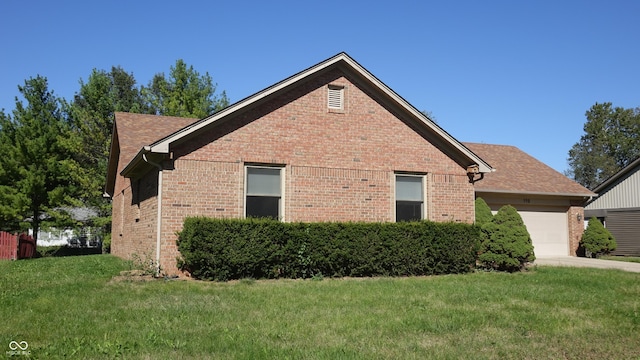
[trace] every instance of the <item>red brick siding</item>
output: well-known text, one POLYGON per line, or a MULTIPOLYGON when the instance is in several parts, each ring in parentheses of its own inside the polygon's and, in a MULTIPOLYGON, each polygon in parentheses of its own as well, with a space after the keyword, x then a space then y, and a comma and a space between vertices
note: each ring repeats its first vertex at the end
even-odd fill
POLYGON ((441 222, 450 221, 473 223, 475 220, 475 207, 472 200, 470 205, 470 199, 474 199, 474 187, 470 184, 467 175, 439 174, 431 174, 431 179, 429 182, 431 188, 427 195, 431 197, 428 201, 429 206, 428 217, 429 220, 441 222))
POLYGON ((392 189, 391 185, 392 177, 388 171, 380 171, 292 166, 287 173, 286 184, 287 184, 285 204, 285 221, 305 221, 309 222, 328 221, 391 221, 393 217, 392 212, 392 189))
POLYGON ((584 208, 581 206, 571 206, 567 212, 569 228, 569 246, 570 256, 577 256, 576 252, 578 248, 582 235, 584 231, 584 208), (580 220, 578 220, 578 215, 579 217, 580 220))
POLYGON ((112 254, 129 259, 134 254, 142 260, 155 260, 156 254, 157 212, 157 170, 149 172, 139 180, 134 180, 119 178, 129 184, 119 192, 115 194, 112 200, 113 207, 112 226, 112 254))
POLYGON ((243 216, 244 191, 243 178, 244 166, 240 163, 227 163, 221 162, 181 159, 176 161, 174 170, 164 170, 163 175, 163 209, 161 248, 161 264, 164 271, 170 273, 176 273, 175 262, 179 254, 177 250, 176 239, 176 232, 180 231, 185 218, 191 216, 238 218, 243 216))
POLYGON ((182 145, 172 149, 177 158, 211 161, 276 163, 301 166, 346 169, 378 170, 387 171, 397 170, 465 175, 466 171, 392 113, 346 78, 335 75, 317 79, 248 112, 240 114, 235 118, 182 145), (327 108, 327 81, 345 86, 345 112, 329 112, 327 108))

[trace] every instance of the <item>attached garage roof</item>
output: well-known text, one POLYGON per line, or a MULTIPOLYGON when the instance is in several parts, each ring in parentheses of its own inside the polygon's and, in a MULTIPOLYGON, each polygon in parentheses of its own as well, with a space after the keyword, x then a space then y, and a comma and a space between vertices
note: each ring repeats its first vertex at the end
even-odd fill
POLYGON ((514 146, 473 143, 462 143, 480 157, 492 165, 495 171, 490 173, 486 173, 483 179, 475 183, 475 192, 514 193, 548 195, 589 197, 597 195, 589 190, 514 146))

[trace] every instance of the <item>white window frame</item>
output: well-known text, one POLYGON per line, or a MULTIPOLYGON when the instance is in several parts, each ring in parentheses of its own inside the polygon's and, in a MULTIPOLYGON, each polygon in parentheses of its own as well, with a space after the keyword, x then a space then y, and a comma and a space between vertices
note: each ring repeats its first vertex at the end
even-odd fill
POLYGON ((247 218, 247 203, 248 181, 249 169, 252 168, 275 169, 279 170, 280 182, 280 198, 278 212, 278 221, 284 221, 285 217, 285 205, 284 207, 285 199, 285 167, 281 165, 249 164, 245 164, 244 169, 244 186, 243 199, 244 217, 247 218))
POLYGON ((394 222, 398 222, 397 217, 397 202, 406 200, 397 200, 397 181, 398 177, 409 177, 420 178, 421 182, 422 199, 421 200, 421 215, 420 220, 424 220, 427 219, 427 193, 426 178, 426 174, 408 173, 395 172, 393 176, 393 215, 394 222))

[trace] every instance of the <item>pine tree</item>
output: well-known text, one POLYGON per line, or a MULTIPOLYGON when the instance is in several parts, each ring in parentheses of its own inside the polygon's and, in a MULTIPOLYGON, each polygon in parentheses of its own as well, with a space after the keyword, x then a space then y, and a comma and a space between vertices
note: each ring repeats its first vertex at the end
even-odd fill
POLYGON ((127 72, 120 67, 112 67, 110 72, 103 70, 93 70, 86 83, 81 80, 79 92, 75 94, 74 100, 68 107, 74 133, 80 141, 80 145, 74 153, 74 158, 83 165, 79 175, 83 178, 82 191, 79 195, 79 199, 85 207, 89 207, 97 211, 98 216, 92 220, 94 226, 103 227, 108 231, 111 214, 111 207, 109 202, 105 201, 102 197, 106 180, 107 166, 114 120, 115 111, 130 112, 142 112, 149 111, 144 102, 133 75, 127 72))
POLYGON ((36 240, 38 231, 43 219, 52 218, 62 221, 69 218, 60 208, 66 205, 74 204, 74 198, 78 191, 78 174, 81 167, 73 160, 72 155, 78 144, 62 111, 60 101, 48 88, 47 78, 38 76, 25 81, 25 85, 18 87, 27 104, 24 104, 16 98, 16 107, 11 117, 3 113, 0 114, 0 196, 1 200, 0 211, 4 229, 25 230, 31 224, 36 240))
POLYGON ((165 77, 164 73, 157 73, 147 87, 143 87, 142 91, 149 106, 153 110, 150 112, 160 115, 194 118, 203 118, 227 106, 229 101, 224 91, 219 95, 215 94, 217 85, 213 83, 211 76, 207 73, 201 75, 181 59, 176 61, 176 65, 170 68, 169 78, 165 77))

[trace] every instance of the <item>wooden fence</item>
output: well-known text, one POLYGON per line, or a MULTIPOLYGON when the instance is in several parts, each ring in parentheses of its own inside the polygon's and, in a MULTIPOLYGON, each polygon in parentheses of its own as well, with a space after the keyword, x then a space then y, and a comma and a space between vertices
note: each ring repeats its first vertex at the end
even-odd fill
POLYGON ((3 259, 13 260, 33 257, 36 253, 36 243, 32 236, 24 234, 16 235, 5 232, 0 232, 0 260, 3 259))
POLYGON ((5 232, 0 232, 0 259, 4 259, 15 260, 17 259, 18 251, 18 236, 16 235, 5 232))

